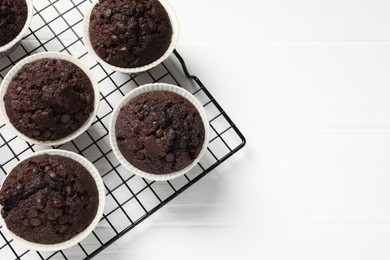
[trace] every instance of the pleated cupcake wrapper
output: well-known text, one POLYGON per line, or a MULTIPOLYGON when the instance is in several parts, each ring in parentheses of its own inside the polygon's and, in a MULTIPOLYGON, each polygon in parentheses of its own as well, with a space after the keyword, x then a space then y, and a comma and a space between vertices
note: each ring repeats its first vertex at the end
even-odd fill
POLYGON ((127 74, 136 74, 147 71, 155 67, 161 63, 165 60, 171 55, 175 48, 177 44, 179 37, 180 32, 180 28, 177 16, 175 12, 170 3, 165 0, 158 0, 162 5, 166 11, 170 19, 171 24, 172 28, 172 35, 171 42, 166 52, 157 60, 147 65, 139 67, 131 68, 124 68, 115 66, 110 64, 99 57, 92 46, 89 33, 90 21, 91 14, 94 7, 100 0, 96 0, 92 5, 86 14, 84 19, 83 34, 84 43, 90 55, 97 61, 104 66, 114 71, 115 71, 127 74))
POLYGON ((98 192, 99 202, 97 213, 95 217, 91 223, 86 229, 69 240, 64 242, 50 245, 48 244, 41 244, 28 241, 18 236, 8 229, 3 218, 0 217, 1 224, 5 230, 16 242, 25 247, 31 250, 33 250, 45 252, 63 250, 71 247, 82 241, 84 239, 93 231, 99 222, 103 214, 105 203, 105 190, 103 182, 101 177, 98 171, 94 165, 85 158, 75 153, 67 151, 61 150, 47 150, 32 154, 25 158, 23 161, 36 156, 44 154, 64 156, 70 158, 79 163, 86 168, 93 178, 96 184, 98 192))
POLYGON ((19 34, 10 42, 2 46, 0 46, 0 58, 5 56, 15 50, 19 45, 22 39, 27 32, 31 23, 31 22, 33 15, 34 10, 32 0, 25 0, 27 5, 27 18, 24 26, 19 34))
POLYGON ((143 178, 154 181, 165 181, 173 179, 183 175, 188 172, 197 165, 197 164, 206 152, 209 141, 210 129, 208 120, 204 109, 202 105, 191 93, 180 87, 173 85, 162 83, 157 83, 153 84, 149 84, 141 86, 128 93, 114 110, 110 121, 109 130, 109 137, 112 149, 115 155, 124 168, 133 173, 143 178), (161 175, 149 173, 141 170, 132 165, 129 161, 127 161, 120 151, 117 143, 115 127, 116 129, 116 122, 121 109, 132 99, 144 93, 151 92, 154 91, 168 91, 176 93, 185 98, 193 104, 201 116, 205 131, 205 139, 201 150, 199 154, 192 163, 183 169, 169 174, 161 174, 161 175))
MULTIPOLYGON (((55 146, 63 144, 68 142, 76 138, 86 131, 91 125, 97 113, 99 106, 100 98, 99 85, 97 81, 89 69, 88 69, 77 59, 67 54, 56 52, 44 52, 46 53, 41 53, 30 56, 24 59, 15 65, 8 73, 2 82, 0 92, 0 112, 3 117, 4 121, 9 128, 19 137, 30 143, 41 145, 51 146, 55 146), (39 60, 46 58, 51 59, 56 59, 65 60, 71 62, 81 69, 87 76, 90 80, 94 91, 94 109, 85 123, 81 127, 71 134, 61 139, 53 141, 41 141, 28 137, 16 129, 12 124, 6 112, 4 97, 7 91, 9 85, 14 77, 20 70, 23 66, 27 64, 39 60)), ((33 78, 35 75, 32 75, 33 78)))

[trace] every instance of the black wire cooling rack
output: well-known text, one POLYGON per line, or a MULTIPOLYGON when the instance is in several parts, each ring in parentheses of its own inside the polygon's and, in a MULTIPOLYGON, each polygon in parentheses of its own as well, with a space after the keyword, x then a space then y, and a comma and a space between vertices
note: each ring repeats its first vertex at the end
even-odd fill
MULTIPOLYGON (((89 259, 95 256, 192 185, 231 156, 245 145, 245 139, 239 130, 198 78, 189 74, 184 61, 177 51, 165 62, 147 73, 131 76, 113 72, 103 67, 89 56, 81 40, 83 15, 91 4, 91 0, 58 0, 54 1, 38 0, 34 2, 35 12, 29 33, 23 40, 21 46, 8 56, 0 59, 0 83, 12 66, 25 57, 35 53, 47 51, 58 51, 70 54, 78 58, 90 68, 99 82, 101 90, 101 104, 95 121, 90 129, 76 140, 61 146, 53 147, 73 151, 81 154, 94 163, 102 175, 106 190, 106 206, 103 217, 94 232, 72 249, 48 253, 30 251, 20 246, 9 237, 4 228, 0 226, 0 259, 89 259), (163 82, 179 85, 187 89, 203 103, 210 122, 211 130, 210 141, 207 152, 198 165, 186 175, 168 182, 151 182, 135 176, 122 168, 112 151, 109 144, 108 135, 108 122, 114 107, 124 95, 137 86, 152 82, 163 82)), ((33 145, 25 142, 11 133, 0 119, 0 183, 7 175, 20 159, 36 151, 44 150, 48 147, 33 145)))

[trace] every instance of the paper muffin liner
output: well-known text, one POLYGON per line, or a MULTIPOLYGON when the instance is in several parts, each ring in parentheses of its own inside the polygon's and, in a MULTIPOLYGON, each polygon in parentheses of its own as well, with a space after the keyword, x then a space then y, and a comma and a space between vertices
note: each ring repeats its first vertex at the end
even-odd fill
POLYGON ((27 18, 24 26, 18 35, 10 42, 4 45, 0 46, 0 58, 5 56, 15 50, 19 45, 22 39, 27 32, 31 23, 31 22, 33 15, 34 10, 32 0, 25 0, 25 1, 27 5, 27 18))
MULTIPOLYGON (((17 243, 29 249, 39 251, 45 252, 63 250, 73 246, 80 242, 88 236, 95 228, 99 222, 103 214, 104 209, 105 205, 105 190, 103 182, 101 177, 98 171, 94 165, 89 161, 85 158, 75 153, 63 150, 46 150, 31 154, 18 163, 18 165, 24 161, 30 158, 45 154, 53 155, 57 155, 70 158, 79 163, 90 173, 94 180, 97 186, 99 202, 97 212, 95 217, 88 227, 83 231, 67 241, 55 244, 41 244, 28 241, 15 234, 7 228, 4 219, 0 217, 0 223, 3 227, 17 243)), ((4 179, 3 183, 6 181, 4 179)))
POLYGON ((120 102, 118 106, 114 110, 109 125, 109 137, 111 146, 115 155, 124 168, 133 173, 143 178, 154 181, 165 181, 173 179, 183 175, 196 166, 205 153, 209 142, 210 128, 206 113, 202 105, 191 93, 180 87, 174 85, 162 83, 157 83, 153 84, 148 84, 138 87, 127 94, 120 102), (179 171, 167 174, 154 174, 143 171, 137 168, 124 158, 118 146, 116 136, 116 123, 121 109, 132 99, 144 93, 151 92, 154 91, 169 91, 177 94, 183 97, 193 104, 201 116, 205 131, 205 137, 202 148, 198 155, 190 165, 179 171))
POLYGON ((30 143, 41 145, 51 146, 55 146, 63 144, 68 142, 76 138, 86 131, 91 125, 97 113, 99 106, 100 98, 99 85, 97 81, 90 70, 85 67, 79 60, 67 54, 56 52, 44 52, 46 53, 41 53, 30 56, 24 59, 15 65, 7 74, 2 82, 0 92, 0 113, 3 117, 4 121, 9 128, 19 137, 30 143), (14 77, 20 70, 23 66, 30 63, 44 58, 65 60, 73 63, 85 73, 90 80, 93 88, 94 94, 94 109, 85 123, 81 127, 71 134, 61 139, 53 141, 41 141, 28 137, 15 128, 10 121, 8 116, 6 112, 4 97, 7 91, 9 85, 14 77))
POLYGON ((83 35, 84 43, 90 55, 97 61, 104 66, 114 71, 115 71, 127 74, 136 74, 147 71, 155 67, 161 63, 165 60, 171 55, 175 48, 177 44, 179 37, 180 32, 180 28, 177 16, 175 12, 170 3, 165 0, 158 0, 162 5, 166 11, 170 19, 171 24, 172 28, 172 35, 171 42, 166 52, 160 58, 153 62, 147 65, 139 67, 131 68, 127 68, 119 67, 112 65, 105 61, 97 55, 92 45, 90 38, 89 30, 90 24, 90 19, 92 11, 95 6, 100 0, 96 0, 91 6, 84 18, 83 35))

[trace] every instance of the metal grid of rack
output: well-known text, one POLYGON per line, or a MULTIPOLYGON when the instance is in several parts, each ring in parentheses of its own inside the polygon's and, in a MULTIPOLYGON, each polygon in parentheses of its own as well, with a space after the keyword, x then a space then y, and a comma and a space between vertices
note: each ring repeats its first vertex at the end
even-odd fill
MULTIPOLYGON (((88 53, 82 42, 82 25, 83 15, 91 4, 91 0, 53 0, 40 0, 34 2, 35 12, 29 33, 23 40, 21 46, 8 56, 0 59, 0 83, 12 66, 25 57, 35 53, 47 51, 57 51, 67 53, 76 57, 89 67, 99 82, 101 90, 100 98, 101 102, 99 111, 91 128, 81 136, 73 141, 64 145, 50 148, 59 148, 79 153, 94 163, 102 175, 106 190, 106 206, 103 217, 94 232, 70 251, 66 250, 48 253, 30 251, 20 246, 11 239, 4 228, 0 226, 0 259, 90 259, 96 255, 192 185, 231 156, 245 145, 245 138, 202 83, 197 77, 190 75, 182 58, 177 51, 164 63, 146 73, 130 76, 111 71, 98 64, 88 53), (111 113, 115 105, 126 93, 140 85, 154 82, 164 82, 178 85, 187 89, 202 102, 210 121, 211 131, 210 141, 207 152, 198 165, 185 176, 166 182, 153 182, 142 179, 125 170, 115 157, 110 147, 108 137, 108 124, 111 113)), ((4 124, 0 118, 0 182, 21 159, 34 152, 44 150, 48 148, 27 143, 14 135, 4 124)))

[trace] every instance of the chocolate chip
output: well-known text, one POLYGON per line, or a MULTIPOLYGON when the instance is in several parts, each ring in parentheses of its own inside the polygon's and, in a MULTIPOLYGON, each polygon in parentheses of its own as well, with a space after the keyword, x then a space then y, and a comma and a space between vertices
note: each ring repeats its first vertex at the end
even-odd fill
POLYGON ((39 130, 35 129, 36 130, 32 130, 32 135, 35 137, 39 136, 41 133, 39 130))
POLYGON ((112 10, 110 9, 106 9, 104 12, 104 17, 106 18, 110 18, 112 14, 112 10))
POLYGON ((23 225, 27 227, 30 226, 30 223, 28 219, 24 219, 22 222, 23 225))
POLYGON ((194 119, 192 114, 189 114, 186 118, 187 121, 191 123, 193 123, 193 121, 194 119))
POLYGON ((202 132, 199 126, 195 125, 194 130, 195 135, 197 135, 201 132, 202 132))
POLYGON ((111 42, 112 44, 116 44, 118 41, 118 36, 114 34, 112 35, 111 36, 111 42))
POLYGON ((160 129, 161 130, 157 130, 156 135, 157 139, 158 138, 164 137, 162 136, 164 135, 162 130, 160 129))
POLYGON ((55 207, 59 208, 63 206, 63 204, 62 200, 58 199, 54 199, 53 203, 55 207))
POLYGON ((143 144, 140 140, 137 139, 134 141, 134 145, 137 150, 138 148, 138 150, 143 148, 143 144))
POLYGON ((192 145, 194 146, 198 146, 199 144, 199 138, 198 137, 194 137, 194 139, 192 141, 192 145))
POLYGON ((128 40, 127 43, 129 46, 133 46, 137 45, 137 41, 138 42, 136 38, 132 38, 128 40))
POLYGON ((1 210, 1 216, 4 218, 6 218, 8 214, 7 213, 4 209, 3 207, 1 210))
POLYGON ((142 130, 142 134, 146 136, 150 134, 152 131, 152 129, 144 127, 142 130))
POLYGON ((137 116, 139 120, 143 120, 144 117, 143 113, 138 113, 137 116))
POLYGON ((61 122, 64 124, 70 123, 68 122, 71 120, 71 116, 68 114, 63 114, 61 117, 61 122))
POLYGON ((0 7, 0 14, 2 14, 2 16, 7 17, 10 11, 8 7, 4 5, 0 7))
POLYGON ((149 13, 152 18, 155 18, 157 14, 157 12, 156 8, 152 8, 154 7, 151 8, 149 13))
POLYGON ((149 31, 151 32, 155 32, 157 28, 156 23, 152 22, 154 21, 149 21, 148 23, 149 31))
POLYGON ((131 53, 126 53, 125 60, 129 63, 133 62, 136 58, 135 55, 134 55, 131 53))
POLYGON ((48 215, 47 213, 47 219, 52 220, 52 221, 55 220, 55 217, 53 213, 49 213, 48 215))
POLYGON ((42 223, 42 221, 38 218, 33 218, 30 220, 30 224, 35 227, 37 227, 41 225, 42 223))
POLYGON ((183 149, 187 148, 187 142, 183 141, 181 141, 179 146, 182 150, 183 149))
POLYGON ((71 196, 74 195, 75 191, 73 187, 71 186, 67 186, 66 189, 67 194, 71 196))
POLYGON ((65 225, 61 226, 61 228, 59 230, 59 232, 63 234, 64 233, 68 230, 68 226, 66 225, 65 225))
POLYGON ((106 50, 102 47, 98 47, 96 51, 97 51, 98 56, 104 59, 107 58, 108 54, 106 50))
POLYGON ((126 31, 127 30, 125 25, 122 23, 118 23, 116 26, 115 30, 114 31, 115 33, 124 34, 126 31))
POLYGON ((18 88, 17 86, 16 92, 19 93, 23 90, 23 88, 19 86, 18 88))
POLYGON ((147 34, 149 32, 149 28, 148 24, 143 24, 142 23, 141 28, 142 33, 147 34))
POLYGON ((46 138, 51 138, 49 137, 53 134, 49 131, 47 130, 43 133, 43 137, 46 138))
POLYGON ((136 7, 135 12, 136 10, 136 16, 138 16, 138 17, 143 15, 145 11, 145 8, 143 4, 137 4, 136 7))
POLYGON ((28 214, 29 214, 30 217, 34 218, 38 216, 38 211, 34 209, 31 209, 28 214))
POLYGON ((36 202, 38 210, 39 209, 44 209, 46 205, 45 206, 45 202, 42 198, 38 198, 36 202))
POLYGON ((48 172, 49 177, 53 179, 56 179, 57 178, 57 174, 53 171, 52 170, 48 172))
POLYGON ((165 160, 168 162, 173 162, 175 159, 175 157, 173 153, 169 153, 165 156, 165 160))
POLYGON ((159 129, 160 125, 157 121, 156 121, 154 121, 153 124, 153 130, 157 131, 155 130, 159 129))
POLYGON ((26 124, 30 124, 31 121, 29 117, 28 117, 25 113, 22 117, 23 122, 26 124))
POLYGON ((63 210, 62 209, 58 209, 54 214, 55 217, 57 218, 63 215, 63 210))
POLYGON ((123 55, 127 55, 129 50, 128 49, 125 45, 124 47, 119 48, 118 52, 123 55))
POLYGON ((164 145, 171 146, 173 143, 173 139, 171 138, 166 138, 164 142, 166 144, 164 145))
POLYGON ((62 225, 66 224, 68 221, 68 216, 67 215, 63 215, 58 219, 58 223, 62 225))
POLYGON ((75 188, 76 192, 80 193, 84 193, 85 191, 84 186, 79 183, 78 183, 75 188))
POLYGON ((166 145, 171 146, 174 142, 174 140, 176 136, 176 132, 172 129, 170 129, 167 134, 166 137, 165 141, 166 145))
POLYGON ((19 183, 18 183, 16 187, 17 190, 19 191, 23 189, 23 185, 19 183))
POLYGON ((136 154, 136 158, 139 160, 144 160, 145 158, 145 154, 142 152, 137 152, 136 154))
POLYGON ((136 123, 133 127, 133 131, 136 133, 139 133, 141 129, 141 127, 137 124, 136 123))
POLYGON ((150 109, 148 105, 144 104, 142 107, 143 110, 145 111, 149 111, 150 109))
POLYGON ((8 22, 6 23, 13 24, 14 24, 16 20, 16 19, 15 15, 11 14, 9 14, 6 20, 8 22))
POLYGON ((75 117, 77 120, 82 121, 83 120, 83 116, 80 112, 79 114, 76 114, 75 117))
POLYGON ((175 138, 176 137, 176 133, 175 130, 171 129, 168 131, 168 136, 171 138, 175 138))
POLYGON ((82 199, 84 206, 89 204, 90 201, 88 196, 84 196, 82 199))

